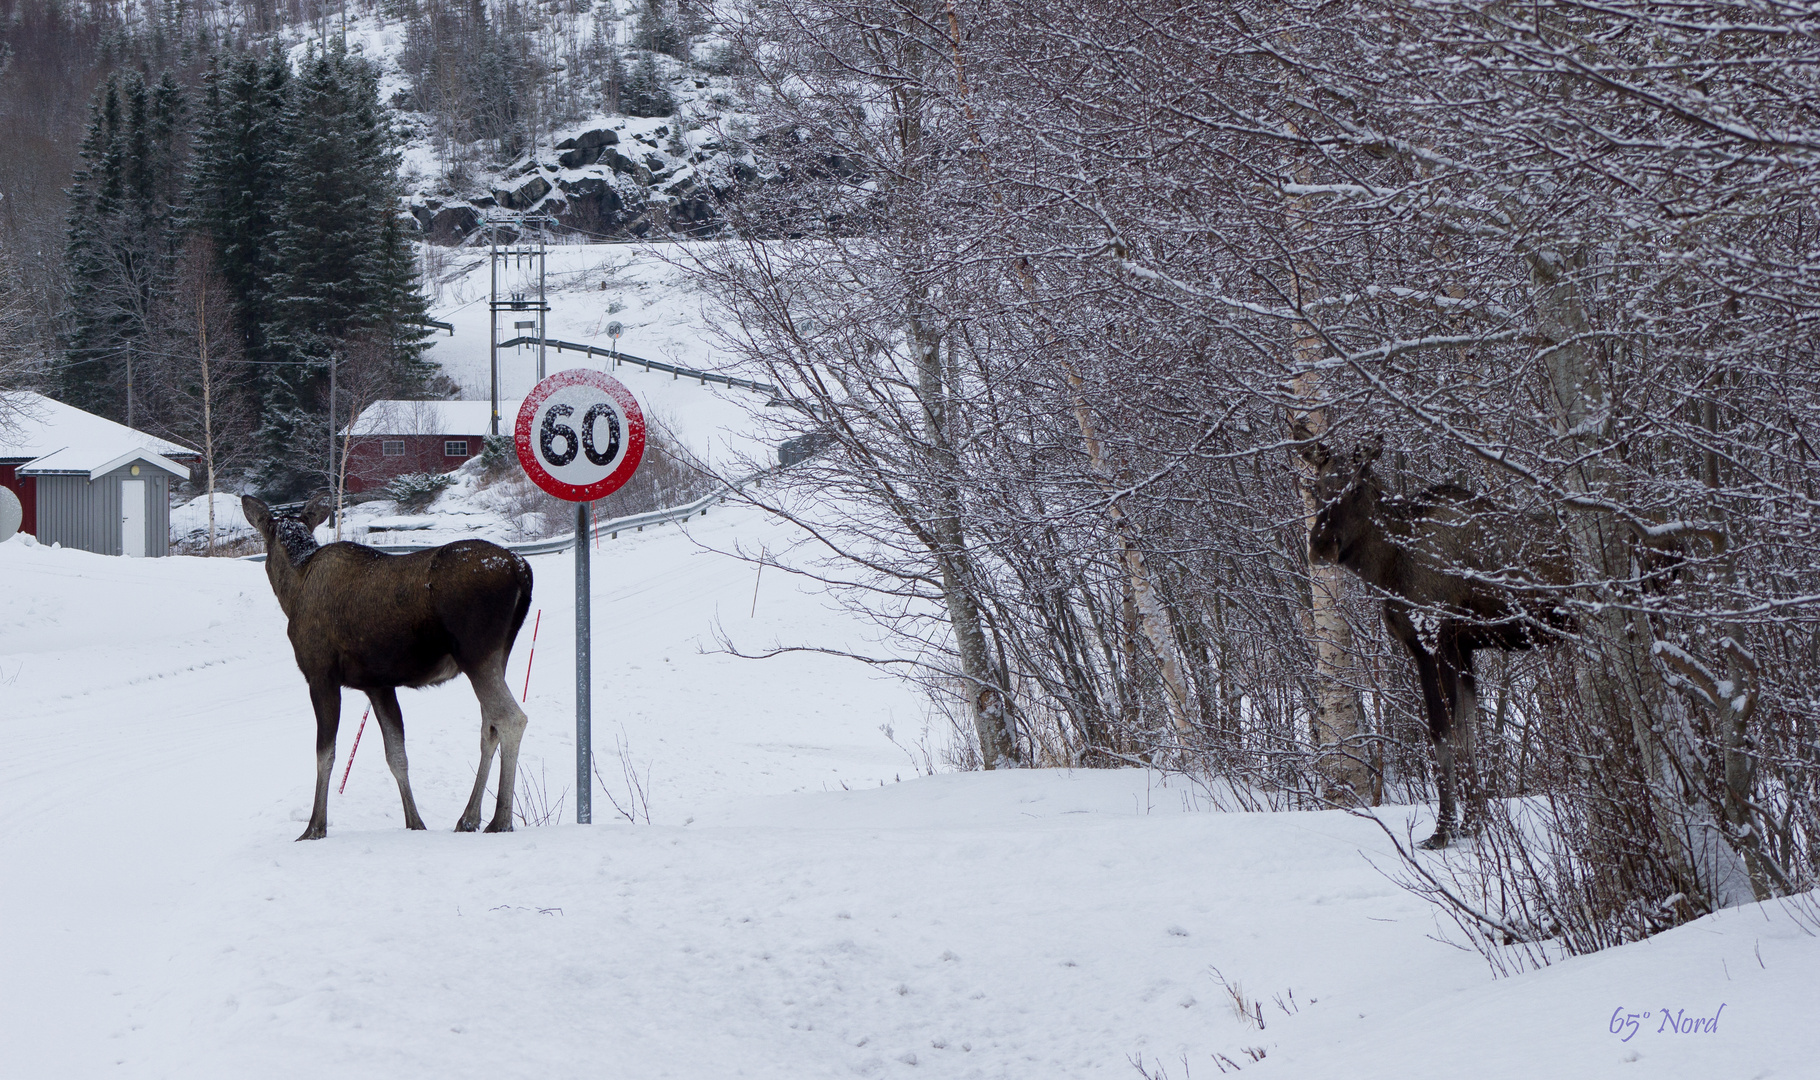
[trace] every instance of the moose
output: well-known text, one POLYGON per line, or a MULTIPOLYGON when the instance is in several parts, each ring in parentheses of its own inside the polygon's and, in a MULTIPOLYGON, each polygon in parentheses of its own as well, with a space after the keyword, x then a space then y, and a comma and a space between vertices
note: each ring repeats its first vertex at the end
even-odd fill
POLYGON ((343 686, 366 693, 383 735, 386 760, 399 787, 407 829, 424 830, 409 783, 398 687, 427 687, 466 674, 482 709, 481 756, 472 794, 455 830, 476 831, 495 749, 500 760, 497 805, 486 832, 511 831, 514 786, 520 742, 527 720, 503 678, 510 650, 526 616, 532 593, 532 572, 523 557, 483 540, 463 540, 425 551, 394 555, 348 541, 319 546, 312 533, 330 514, 327 499, 318 495, 298 514, 277 513, 250 495, 241 500, 245 516, 267 542, 266 574, 284 613, 297 664, 308 684, 317 723, 316 756, 317 771, 312 815, 299 840, 323 838, 327 831, 327 805, 343 686))
POLYGON ((1482 649, 1525 650, 1574 630, 1572 616, 1559 604, 1574 575, 1564 550, 1541 539, 1539 524, 1457 484, 1438 483, 1411 500, 1388 496, 1370 468, 1382 451, 1382 437, 1373 436, 1353 450, 1349 466, 1299 428, 1303 458, 1316 469, 1313 486, 1319 508, 1308 536, 1311 560, 1347 567, 1382 598, 1384 622, 1415 661, 1439 771, 1439 808, 1435 833, 1420 845, 1431 850, 1446 847, 1460 827, 1455 814, 1462 771, 1468 800, 1465 828, 1470 831, 1477 812, 1478 792, 1472 758, 1472 733, 1478 709, 1472 655, 1482 649))

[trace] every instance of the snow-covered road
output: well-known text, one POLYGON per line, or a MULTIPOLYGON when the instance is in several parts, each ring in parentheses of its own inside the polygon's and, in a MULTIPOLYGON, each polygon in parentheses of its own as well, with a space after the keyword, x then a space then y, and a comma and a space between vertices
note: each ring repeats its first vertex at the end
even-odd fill
MULTIPOLYGON (((798 641, 865 647, 868 629, 793 579, 704 549, 789 543, 784 527, 742 507, 607 542, 595 560, 595 742, 606 781, 619 782, 618 744, 649 783, 651 825, 619 821, 600 790, 591 828, 562 823, 495 836, 448 833, 472 779, 479 711, 463 682, 402 695, 417 796, 432 832, 408 833, 370 726, 324 842, 292 843, 309 809, 313 723, 276 604, 258 565, 222 559, 123 560, 6 542, 0 556, 0 1077, 342 1078, 864 1076, 1065 1077, 1210 1076, 1237 1065, 1247 1074, 1296 1078, 1820 1076, 1811 1010, 1820 981, 1818 940, 1781 905, 1728 911, 1643 944, 1496 981, 1477 956, 1445 943, 1430 910, 1372 868, 1392 865, 1375 827, 1342 814, 1212 814, 1192 789, 1137 771, 919 776, 879 727, 916 732, 926 707, 918 694, 856 663, 805 653, 755 663, 712 652, 716 624, 746 647, 798 641), (1717 1032, 1660 1033, 1661 1008, 1707 1017, 1723 1004, 1717 1032), (1213 969, 1262 1007, 1265 1028, 1239 1018, 1213 969), (1618 1009, 1653 1013, 1626 1042, 1608 1026, 1618 1009)), ((572 783, 570 558, 534 559, 542 621, 531 678, 526 760, 554 800, 572 783)), ((364 703, 347 699, 337 782, 364 703)), ((530 627, 514 652, 510 681, 523 686, 530 627)))

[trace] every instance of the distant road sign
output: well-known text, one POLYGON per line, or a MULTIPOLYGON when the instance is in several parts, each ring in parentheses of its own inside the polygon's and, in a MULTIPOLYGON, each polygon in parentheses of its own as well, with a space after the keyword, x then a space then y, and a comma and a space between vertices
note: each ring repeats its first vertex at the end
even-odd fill
POLYGON ((646 423, 636 399, 624 385, 604 373, 586 369, 571 369, 555 373, 537 384, 521 405, 515 432, 516 453, 528 476, 542 489, 559 498, 574 502, 590 502, 617 490, 631 478, 642 459, 646 438, 646 423))

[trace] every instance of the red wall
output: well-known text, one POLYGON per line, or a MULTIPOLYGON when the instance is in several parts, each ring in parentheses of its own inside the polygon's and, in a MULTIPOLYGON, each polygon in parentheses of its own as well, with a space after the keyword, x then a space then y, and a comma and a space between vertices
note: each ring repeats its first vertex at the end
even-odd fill
POLYGON ((35 535, 37 531, 35 516, 35 477, 16 477, 15 472, 21 463, 15 463, 0 463, 0 485, 9 488, 19 497, 23 510, 23 519, 20 530, 35 535))
POLYGON ((484 446, 484 437, 480 435, 449 434, 428 436, 376 436, 355 438, 347 451, 347 491, 360 492, 382 487, 393 478, 404 473, 441 473, 455 469, 468 459, 479 455, 484 446), (444 442, 451 439, 466 439, 468 454, 464 457, 452 457, 444 455, 444 442), (406 444, 403 456, 383 456, 382 442, 400 440, 406 444))

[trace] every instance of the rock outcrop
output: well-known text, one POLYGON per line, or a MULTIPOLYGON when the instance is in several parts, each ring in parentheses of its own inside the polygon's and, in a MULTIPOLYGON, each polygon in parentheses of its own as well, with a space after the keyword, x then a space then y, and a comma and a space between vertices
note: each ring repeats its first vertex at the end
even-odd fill
MULTIPOLYGON (((555 163, 535 156, 524 158, 465 199, 417 199, 406 208, 428 242, 449 245, 474 242, 486 231, 506 242, 518 236, 517 216, 537 214, 554 220, 558 226, 601 241, 715 236, 724 226, 723 207, 743 190, 762 184, 791 183, 838 178, 849 183, 863 171, 858 161, 834 156, 799 173, 781 163, 764 168, 753 152, 691 131, 672 132, 671 124, 650 125, 632 118, 578 132, 555 143, 555 163)), ((851 225, 832 218, 819 224, 780 220, 774 223, 780 236, 851 225)), ((768 139, 782 136, 772 132, 749 140, 760 154, 768 139)))

